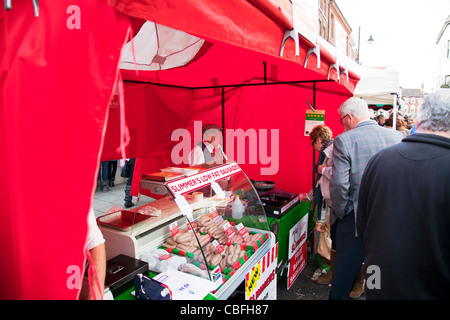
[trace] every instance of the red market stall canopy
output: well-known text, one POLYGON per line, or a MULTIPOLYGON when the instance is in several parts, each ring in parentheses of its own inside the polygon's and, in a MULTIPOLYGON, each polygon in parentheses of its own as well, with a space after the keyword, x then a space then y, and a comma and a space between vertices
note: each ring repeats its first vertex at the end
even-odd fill
MULTIPOLYGON (((308 40, 300 34, 296 34, 299 41, 286 35, 286 27, 253 5, 252 3, 274 3, 270 0, 249 1, 241 0, 218 1, 204 0, 195 1, 191 0, 171 2, 156 0, 146 0, 137 2, 132 0, 110 0, 117 10, 142 21, 134 20, 135 33, 146 20, 181 31, 205 40, 211 44, 218 47, 213 55, 209 55, 216 67, 226 68, 235 65, 231 70, 205 70, 212 62, 204 62, 203 69, 192 69, 200 72, 193 74, 187 70, 150 74, 139 72, 138 79, 158 79, 159 83, 175 84, 187 87, 196 87, 216 85, 228 85, 239 84, 250 79, 241 77, 240 72, 244 75, 257 66, 261 71, 261 78, 263 68, 262 61, 273 63, 273 67, 268 64, 268 71, 278 72, 276 80, 289 81, 331 79, 339 82, 336 91, 348 94, 353 92, 359 77, 346 68, 347 62, 345 58, 339 57, 339 51, 331 46, 317 35, 312 39, 308 40), (213 78, 219 78, 220 82, 212 83, 213 78), (249 66, 245 67, 247 61, 254 61, 249 66), (276 68, 281 65, 285 66, 286 70, 276 68), (244 70, 238 70, 240 66, 244 66, 244 70), (210 78, 211 73, 216 76, 210 78), (183 73, 185 77, 179 78, 183 73)), ((279 6, 272 11, 281 10, 279 6)), ((130 73, 126 73, 129 77, 133 77, 130 73)))
MULTIPOLYGON (((122 1, 62 0, 58 1, 39 1, 39 6, 34 8, 32 1, 13 1, 11 10, 0 10, 0 140, 5 170, 0 172, 0 209, 2 213, 0 282, 2 299, 77 299, 86 260, 87 217, 96 186, 99 161, 123 158, 120 147, 126 147, 126 156, 140 158, 140 171, 152 171, 173 163, 171 152, 179 142, 170 140, 176 129, 186 128, 194 137, 195 121, 224 123, 226 129, 255 130, 258 143, 257 158, 247 151, 242 166, 250 177, 271 176, 277 183, 276 187, 294 192, 307 191, 311 186, 312 149, 305 132, 305 114, 309 103, 318 110, 326 110, 325 121, 337 135, 342 129, 338 123, 337 107, 352 94, 358 79, 326 44, 296 35, 301 28, 289 14, 289 10, 277 14, 278 7, 273 1, 215 0, 179 1, 122 1), (115 90, 122 46, 127 43, 130 21, 135 35, 146 19, 205 40, 200 49, 186 65, 163 71, 121 70, 125 85, 115 90)), ((236 154, 250 147, 241 146, 228 149, 236 154)))
MULTIPOLYGON (((181 164, 174 161, 172 151, 180 145, 180 141, 173 138, 172 134, 182 128, 189 130, 191 139, 190 148, 198 142, 194 127, 195 121, 211 122, 223 125, 227 132, 241 130, 247 134, 243 142, 225 140, 226 153, 238 162, 252 179, 275 180, 277 188, 299 193, 308 191, 311 186, 312 149, 308 137, 304 134, 306 109, 310 110, 308 103, 317 109, 326 111, 325 122, 337 134, 343 131, 338 121, 337 107, 346 99, 351 96, 359 77, 338 60, 335 48, 319 37, 313 43, 298 34, 298 57, 296 53, 296 41, 292 38, 283 41, 287 29, 285 25, 271 15, 267 7, 262 11, 250 1, 178 1, 174 3, 163 1, 142 1, 138 3, 126 1, 112 1, 118 10, 136 18, 133 22, 135 38, 124 50, 121 69, 125 90, 126 121, 131 133, 131 142, 127 150, 128 157, 138 157, 135 174, 157 171, 161 168, 181 164), (189 49, 197 45, 197 51, 186 53, 191 59, 185 65, 165 70, 173 56, 165 52, 164 28, 180 30, 192 38, 186 45, 189 49), (139 42, 144 26, 148 25, 155 32, 159 47, 151 49, 139 42), (152 53, 144 59, 144 50, 152 53)), ((119 115, 116 107, 116 118, 110 117, 106 139, 109 147, 104 149, 102 160, 119 159, 119 115)), ((174 156, 187 166, 187 151, 174 156)), ((137 195, 139 180, 134 178, 132 192, 137 195)))
POLYGON ((32 1, 12 1, 12 8, 6 11, 2 0, 0 12, 0 140, 3 168, 0 172, 0 207, 1 217, 0 244, 0 299, 77 299, 85 268, 85 247, 88 227, 87 218, 95 190, 107 108, 116 81, 121 49, 125 43, 129 23, 126 17, 115 10, 104 1, 64 1, 39 1, 38 14, 36 18, 32 1))

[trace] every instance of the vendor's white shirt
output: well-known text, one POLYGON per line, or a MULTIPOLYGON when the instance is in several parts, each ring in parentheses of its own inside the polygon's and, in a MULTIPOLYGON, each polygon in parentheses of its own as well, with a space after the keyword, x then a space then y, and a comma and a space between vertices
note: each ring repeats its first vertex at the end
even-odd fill
POLYGON ((97 224, 95 219, 95 215, 92 207, 91 207, 89 212, 88 221, 88 238, 86 243, 86 247, 89 251, 90 250, 101 244, 105 242, 105 240, 97 224))
MULTIPOLYGON (((204 154, 201 145, 196 145, 191 151, 189 155, 189 162, 190 166, 200 165, 205 163, 204 154)), ((217 147, 216 150, 214 158, 214 163, 221 164, 223 163, 223 156, 219 149, 217 147)), ((206 142, 204 142, 204 143, 206 147, 211 153, 213 152, 214 148, 210 143, 206 142)))

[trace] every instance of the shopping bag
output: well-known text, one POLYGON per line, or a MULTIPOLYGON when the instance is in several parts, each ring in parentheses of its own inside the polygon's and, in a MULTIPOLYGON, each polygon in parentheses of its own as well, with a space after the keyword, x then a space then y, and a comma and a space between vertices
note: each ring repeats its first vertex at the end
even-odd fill
POLYGON ((328 229, 327 227, 325 232, 320 232, 319 235, 319 242, 317 247, 317 251, 319 255, 320 255, 329 261, 330 261, 331 257, 331 252, 332 242, 329 231, 329 227, 328 229))
POLYGON ((131 173, 131 162, 128 160, 126 160, 124 166, 122 167, 121 176, 122 177, 130 177, 131 173))

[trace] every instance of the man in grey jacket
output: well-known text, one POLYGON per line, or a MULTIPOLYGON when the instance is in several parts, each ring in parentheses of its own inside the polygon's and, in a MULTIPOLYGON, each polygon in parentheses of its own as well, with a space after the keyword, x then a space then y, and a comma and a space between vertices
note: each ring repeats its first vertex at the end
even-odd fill
POLYGON ((336 253, 333 272, 332 283, 329 299, 347 299, 360 274, 362 281, 360 288, 362 294, 364 285, 361 269, 364 258, 362 246, 356 234, 355 222, 359 188, 363 172, 368 162, 376 153, 384 148, 400 142, 404 136, 396 130, 380 127, 375 121, 371 120, 367 103, 363 100, 358 98, 350 98, 342 104, 338 110, 341 116, 340 121, 344 127, 345 132, 335 138, 334 143, 332 177, 330 185, 330 192, 333 208, 330 222, 335 229, 336 253))

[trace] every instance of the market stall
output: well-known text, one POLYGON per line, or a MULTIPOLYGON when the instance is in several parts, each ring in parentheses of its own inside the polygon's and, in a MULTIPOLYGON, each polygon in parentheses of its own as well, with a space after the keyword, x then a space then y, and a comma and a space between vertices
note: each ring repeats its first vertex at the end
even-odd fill
MULTIPOLYGON (((239 164, 251 178, 264 180, 269 178, 276 182, 278 190, 287 190, 296 195, 309 190, 311 183, 312 152, 309 148, 309 139, 305 133, 305 110, 312 106, 326 113, 327 123, 337 135, 343 130, 338 123, 337 106, 347 98, 356 80, 351 71, 331 68, 337 61, 332 47, 323 45, 319 54, 306 57, 311 44, 302 38, 299 45, 301 59, 295 55, 295 41, 284 42, 284 58, 280 58, 279 44, 261 47, 259 41, 267 41, 254 33, 268 32, 275 38, 283 34, 283 28, 273 26, 273 21, 262 15, 247 3, 236 2, 236 6, 242 6, 238 12, 249 12, 270 25, 259 24, 257 30, 235 21, 245 40, 233 38, 233 33, 223 35, 217 31, 224 27, 220 17, 213 19, 202 12, 201 6, 188 9, 196 11, 180 19, 161 19, 165 15, 178 15, 183 6, 167 8, 163 5, 157 8, 163 12, 161 16, 152 14, 153 10, 135 12, 122 3, 118 8, 131 15, 148 20, 134 19, 135 43, 128 42, 121 65, 121 72, 124 82, 126 113, 126 121, 134 134, 129 148, 131 157, 136 156, 135 177, 145 172, 153 172, 167 166, 188 166, 188 152, 201 138, 201 123, 220 123, 224 129, 224 149, 229 158, 237 160, 239 164), (183 39, 184 47, 174 49, 167 45, 166 35, 183 39), (150 48, 142 43, 143 37, 157 39, 157 46, 150 48), (183 51, 194 47, 194 51, 181 55, 183 51), (189 30, 187 35, 174 29, 189 30), (189 21, 191 16, 201 20, 189 21), (174 62, 177 67, 171 67, 174 62)), ((280 271, 289 264, 288 251, 290 229, 308 213, 309 206, 305 204, 283 215, 270 218, 271 231, 275 231, 281 250, 279 257, 280 271)), ((132 192, 136 195, 143 194, 158 198, 162 196, 152 188, 142 188, 142 180, 134 178, 132 192)), ((118 157, 113 148, 104 149, 102 160, 114 159, 118 157)), ((117 123, 109 123, 108 127, 120 128, 117 123)), ((324 41, 318 38, 317 46, 324 41)))
MULTIPOLYGON (((398 71, 393 69, 375 68, 364 67, 359 65, 355 65, 354 69, 361 77, 355 88, 354 96, 364 99, 368 104, 370 109, 377 110, 381 109, 388 110, 393 110, 395 119, 400 104, 401 90, 399 83, 399 78, 398 71)), ((394 121, 393 125, 395 130, 396 123, 394 121)))
MULTIPOLYGON (((49 5, 45 0, 40 3, 38 18, 30 3, 16 3, 11 11, 1 11, 2 41, 1 82, 1 138, 8 170, 2 171, 2 210, 7 228, 0 233, 3 246, 2 261, 12 261, 2 265, 2 281, 9 292, 2 291, 2 298, 74 299, 78 296, 80 279, 88 254, 84 249, 87 230, 87 217, 96 183, 99 161, 133 157, 137 158, 134 176, 158 171, 162 168, 180 165, 174 161, 184 161, 186 154, 181 152, 174 158, 171 151, 182 141, 171 138, 176 129, 185 129, 191 146, 198 141, 196 121, 222 124, 223 128, 235 134, 239 129, 250 135, 241 140, 232 134, 224 146, 250 178, 262 180, 268 176, 277 183, 277 188, 295 193, 307 191, 311 186, 312 151, 305 130, 305 112, 312 109, 325 111, 325 122, 337 134, 341 132, 336 109, 354 90, 358 77, 318 40, 303 37, 285 38, 286 25, 249 1, 182 1, 172 2, 156 1, 110 1, 111 7, 102 2, 74 1, 49 5), (120 50, 142 27, 144 20, 185 32, 205 41, 186 65, 166 70, 147 70, 123 69, 117 74, 120 50), (29 181, 38 181, 44 184, 30 192, 29 181), (38 170, 26 170, 30 157, 38 170), (50 199, 50 205, 40 206, 42 199, 50 199), (115 86, 117 77, 124 79, 115 86), (37 289, 46 286, 46 293, 37 289)), ((135 195, 142 191, 140 179, 135 179, 132 191, 135 195)), ((243 270, 252 270, 253 266, 247 265, 243 270)))
POLYGON ((401 89, 399 84, 398 71, 391 69, 382 69, 365 67, 358 65, 353 66, 361 76, 360 80, 356 86, 354 92, 354 96, 364 99, 369 104, 367 105, 375 107, 382 106, 388 106, 393 107, 395 103, 395 96, 399 97, 401 94, 401 89))
MULTIPOLYGON (((190 174, 186 176, 179 174, 170 176, 179 178, 161 182, 160 177, 169 175, 146 174, 141 182, 143 189, 148 184, 157 184, 168 191, 166 197, 129 211, 120 210, 97 218, 106 239, 106 251, 107 259, 112 259, 120 255, 125 255, 148 263, 150 271, 159 279, 166 278, 174 300, 186 297, 178 288, 182 285, 193 289, 192 299, 204 299, 210 290, 214 292, 214 298, 227 299, 245 279, 247 274, 275 245, 275 239, 269 228, 268 220, 263 207, 255 190, 243 171, 234 161, 223 165, 206 168, 200 167, 190 170, 190 174), (200 277, 193 278, 195 283, 204 282, 202 287, 196 289, 186 274, 200 277), (173 277, 177 277, 178 284, 173 284, 173 277)), ((129 281, 128 288, 133 287, 133 281, 129 281)), ((130 275, 125 273, 123 279, 130 275)))

